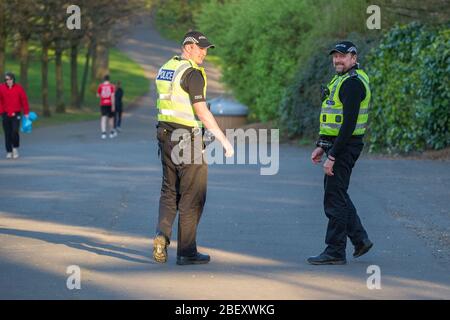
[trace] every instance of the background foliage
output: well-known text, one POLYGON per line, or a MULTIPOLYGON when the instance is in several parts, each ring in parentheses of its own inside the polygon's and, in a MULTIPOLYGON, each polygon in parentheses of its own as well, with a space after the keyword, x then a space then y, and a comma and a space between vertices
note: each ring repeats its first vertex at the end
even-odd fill
POLYGON ((428 148, 440 149, 450 144, 449 126, 450 122, 450 95, 447 88, 450 81, 450 24, 430 28, 415 22, 407 25, 397 26, 390 30, 383 38, 378 48, 371 52, 369 73, 374 93, 370 113, 370 141, 372 150, 380 150, 408 152, 414 150, 421 150, 428 148))
MULTIPOLYGON (((163 1, 164 14, 156 12, 159 25, 170 24, 174 30, 179 30, 178 40, 187 29, 200 29, 218 46, 209 52, 222 68, 224 82, 236 98, 249 107, 251 112, 249 118, 253 121, 271 121, 290 137, 311 138, 317 135, 320 100, 320 85, 328 82, 333 73, 328 51, 334 42, 346 39, 355 42, 359 50, 359 63, 368 73, 372 83, 373 98, 368 132, 371 151, 406 152, 423 150, 428 148, 439 149, 449 145, 449 96, 445 89, 449 82, 449 8, 446 0, 431 0, 426 2, 415 0, 380 0, 376 1, 356 0, 287 0, 283 1, 267 0, 192 0, 176 1, 163 1), (366 25, 368 5, 379 5, 382 13, 381 30, 369 30, 366 25)), ((171 33, 170 25, 165 32, 171 33)))

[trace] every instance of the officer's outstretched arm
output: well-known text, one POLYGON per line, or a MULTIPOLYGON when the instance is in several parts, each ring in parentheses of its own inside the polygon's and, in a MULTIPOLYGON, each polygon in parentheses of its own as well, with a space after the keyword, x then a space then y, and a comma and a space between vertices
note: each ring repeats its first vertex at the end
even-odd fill
POLYGON ((228 157, 232 157, 234 154, 234 150, 232 146, 222 131, 219 127, 212 113, 208 110, 206 102, 198 102, 193 104, 194 109, 196 114, 200 120, 207 129, 214 134, 214 135, 222 144, 226 151, 225 156, 228 157))

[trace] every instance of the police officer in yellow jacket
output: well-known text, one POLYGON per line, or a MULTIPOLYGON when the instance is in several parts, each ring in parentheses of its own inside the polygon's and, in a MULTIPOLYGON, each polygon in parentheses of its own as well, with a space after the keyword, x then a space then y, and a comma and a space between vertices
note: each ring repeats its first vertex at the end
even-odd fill
POLYGON ((159 208, 159 216, 153 250, 153 257, 156 262, 165 263, 168 259, 167 248, 170 243, 173 223, 178 211, 177 264, 181 265, 194 264, 202 264, 210 262, 210 256, 197 251, 196 237, 197 229, 206 199, 207 179, 207 165, 202 156, 202 152, 194 149, 199 145, 191 142, 202 136, 203 128, 208 129, 222 144, 225 149, 225 156, 230 157, 234 155, 234 149, 218 126, 207 106, 206 100, 207 77, 203 68, 199 67, 202 63, 207 54, 208 48, 214 48, 204 34, 196 31, 186 33, 183 39, 181 56, 174 56, 161 67, 156 78, 158 119, 157 135, 162 164, 163 176, 159 208), (180 161, 175 150, 180 150, 184 152, 192 151, 190 161, 180 161), (176 136, 180 132, 184 132, 179 140, 176 136))
POLYGON ((317 147, 311 154, 312 163, 320 163, 323 155, 327 157, 323 166, 325 174, 324 181, 324 208, 326 216, 329 219, 325 242, 327 247, 320 255, 308 258, 309 264, 346 264, 346 245, 348 236, 355 248, 353 255, 356 258, 368 252, 373 245, 369 239, 355 208, 347 192, 353 167, 363 148, 363 137, 365 133, 368 119, 368 110, 371 97, 369 78, 365 72, 359 68, 357 61, 357 48, 351 41, 344 41, 335 45, 331 52, 334 67, 337 73, 323 91, 320 119, 320 137, 317 143, 317 147))

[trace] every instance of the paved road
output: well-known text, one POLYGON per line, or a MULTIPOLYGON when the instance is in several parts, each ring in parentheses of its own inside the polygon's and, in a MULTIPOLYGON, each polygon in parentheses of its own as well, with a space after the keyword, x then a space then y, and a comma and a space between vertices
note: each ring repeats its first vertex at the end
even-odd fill
MULTIPOLYGON (((201 266, 176 266, 175 261, 175 240, 169 250, 170 261, 162 266, 151 261, 151 250, 157 212, 161 175, 154 134, 154 103, 151 93, 136 102, 136 107, 125 115, 124 131, 116 140, 100 141, 97 121, 38 129, 23 138, 22 158, 17 161, 0 160, 0 299, 311 299, 420 299, 450 299, 449 250, 450 213, 448 207, 450 183, 448 162, 373 159, 365 158, 358 162, 353 175, 350 192, 375 246, 369 254, 344 266, 309 266, 304 258, 322 251, 326 221, 322 209, 322 169, 309 164, 309 150, 287 145, 280 146, 280 166, 278 175, 262 176, 258 165, 211 165, 210 170, 208 200, 199 230, 200 250, 212 255, 212 263, 201 266), (67 268, 72 264, 81 268, 81 290, 67 290, 67 268), (368 277, 367 268, 372 265, 380 266, 381 273, 381 289, 369 290, 366 283, 368 277)), ((121 45, 121 49, 143 65, 149 77, 154 77, 158 66, 177 51, 177 45, 160 38, 148 24, 143 24, 121 45)), ((211 82, 212 96, 222 93, 217 71, 211 82)), ((349 258, 353 248, 348 248, 349 258)))

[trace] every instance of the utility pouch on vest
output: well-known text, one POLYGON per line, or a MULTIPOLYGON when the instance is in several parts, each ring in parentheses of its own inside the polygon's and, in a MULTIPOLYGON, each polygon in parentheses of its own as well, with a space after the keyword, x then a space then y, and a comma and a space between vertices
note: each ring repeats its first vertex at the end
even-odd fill
POLYGON ((327 99, 330 94, 330 91, 327 86, 321 85, 321 99, 322 103, 325 99, 327 99))

